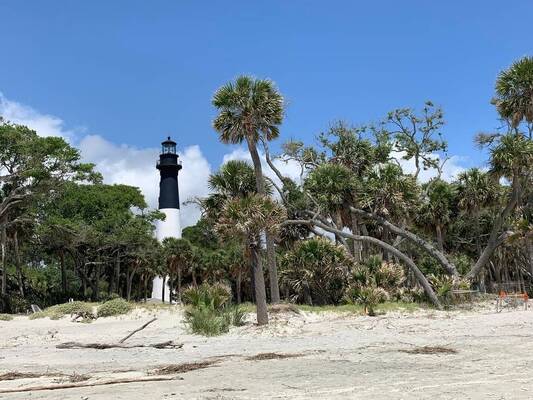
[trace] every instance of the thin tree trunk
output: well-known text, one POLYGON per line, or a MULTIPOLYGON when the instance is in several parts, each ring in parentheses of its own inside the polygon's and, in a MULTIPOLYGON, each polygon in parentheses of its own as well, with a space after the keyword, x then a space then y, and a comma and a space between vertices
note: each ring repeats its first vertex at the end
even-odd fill
MULTIPOLYGON (((353 240, 353 255, 354 261, 358 263, 361 261, 362 257, 362 242, 353 240)), ((360 235, 360 231, 359 226, 356 215, 354 213, 350 213, 351 221, 351 229, 353 234, 356 235, 360 235)))
POLYGON ((100 291, 99 285, 100 287, 100 268, 101 268, 100 264, 98 264, 94 267, 95 273, 95 284, 93 288, 94 290, 94 297, 95 301, 99 301, 100 296, 99 289, 100 291))
POLYGON ((169 303, 172 304, 173 298, 173 294, 174 280, 172 275, 170 275, 169 278, 169 303))
POLYGON ((162 303, 166 302, 165 301, 165 290, 166 282, 166 278, 163 274, 162 279, 162 303))
POLYGON ((62 292, 64 296, 66 296, 68 291, 65 260, 64 254, 64 250, 62 247, 59 251, 59 257, 61 273, 61 280, 62 292))
POLYGON ((131 299, 131 295, 132 283, 134 275, 134 273, 132 270, 127 276, 127 297, 126 295, 127 301, 130 301, 131 299))
POLYGON ((192 282, 193 286, 195 286, 196 288, 197 285, 196 270, 194 266, 191 272, 192 278, 192 282))
POLYGON ((18 234, 17 230, 15 230, 13 235, 13 239, 15 258, 15 263, 16 267, 18 284, 19 289, 19 293, 23 298, 24 296, 24 288, 23 279, 22 268, 19 249, 18 234))
POLYGON ((0 292, 3 296, 7 294, 7 273, 6 256, 7 248, 6 243, 7 239, 6 234, 6 228, 4 224, 2 224, 0 234, 0 243, 1 259, 2 275, 1 288, 0 292))
POLYGON ((441 225, 437 223, 435 226, 436 233, 437 239, 437 246, 438 250, 442 252, 444 251, 443 244, 443 238, 441 225))
POLYGON ((181 279, 182 281, 181 272, 181 266, 178 267, 177 276, 177 302, 181 304, 182 301, 181 296, 181 279))
POLYGON ((120 259, 120 251, 117 251, 115 258, 114 268, 110 286, 110 292, 114 292, 120 296, 120 272, 121 268, 120 259))
POLYGON ((254 273, 254 281, 255 293, 257 316, 257 321, 258 325, 268 324, 268 314, 267 307, 265 286, 260 251, 256 244, 251 244, 250 249, 252 260, 252 265, 254 273))
MULTIPOLYGON (((275 251, 274 244, 274 240, 268 232, 265 232, 267 252, 267 264, 269 272, 271 297, 272 303, 278 303, 280 299, 279 290, 279 286, 275 251)), ((247 143, 253 163, 254 170, 256 181, 257 193, 263 196, 267 193, 265 191, 264 180, 262 170, 261 161, 257 149, 256 143, 247 138, 247 143)))
POLYGON ((276 259, 276 253, 273 239, 271 234, 267 233, 266 236, 267 263, 269 272, 269 279, 270 287, 271 303, 275 304, 280 302, 279 284, 278 279, 276 259))
POLYGON ((241 304, 241 293, 242 275, 242 271, 239 267, 239 270, 237 274, 236 283, 236 290, 237 304, 241 304))

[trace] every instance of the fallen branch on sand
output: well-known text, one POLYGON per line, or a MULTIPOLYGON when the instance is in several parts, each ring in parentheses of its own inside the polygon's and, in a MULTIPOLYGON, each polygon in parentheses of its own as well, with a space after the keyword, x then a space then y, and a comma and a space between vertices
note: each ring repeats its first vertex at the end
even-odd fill
POLYGON ((37 386, 22 388, 4 389, 0 389, 0 393, 10 393, 27 392, 51 390, 65 389, 87 387, 102 386, 107 385, 122 384, 144 382, 162 381, 179 380, 184 379, 180 377, 139 377, 137 378, 127 378, 96 382, 71 383, 55 385, 37 386))
POLYGON ((174 364, 161 367, 157 369, 150 374, 154 375, 164 375, 182 373, 207 368, 219 362, 216 360, 210 360, 208 361, 204 361, 188 363, 178 364, 174 364))
POLYGON ((163 342, 154 344, 148 344, 128 345, 121 343, 91 343, 69 342, 62 343, 57 345, 56 348, 61 349, 81 349, 86 348, 104 350, 102 349, 121 348, 127 349, 130 348, 145 348, 168 349, 178 349, 183 347, 183 343, 175 343, 172 341, 163 342))
POLYGON ((96 349, 125 348, 140 348, 144 347, 160 349, 175 349, 184 347, 182 343, 174 343, 173 341, 169 341, 153 344, 125 345, 124 342, 132 336, 145 328, 150 324, 157 320, 157 318, 153 318, 153 319, 147 322, 140 327, 136 329, 123 338, 117 343, 91 343, 69 342, 62 343, 57 345, 56 348, 61 349, 81 349, 85 348, 96 349))
POLYGON ((123 343, 124 342, 136 333, 142 330, 148 326, 148 325, 157 320, 157 318, 153 318, 153 319, 149 321, 140 327, 133 331, 125 337, 120 340, 119 343, 123 343))

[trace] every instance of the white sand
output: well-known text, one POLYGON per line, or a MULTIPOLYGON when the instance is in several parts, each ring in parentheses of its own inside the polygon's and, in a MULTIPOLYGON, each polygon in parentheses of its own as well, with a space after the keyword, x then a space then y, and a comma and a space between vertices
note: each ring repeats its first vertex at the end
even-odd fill
MULTIPOLYGON (((450 399, 533 399, 533 310, 504 311, 498 314, 490 308, 474 312, 445 312, 425 311, 414 314, 392 313, 374 318, 335 314, 287 313, 276 315, 270 326, 262 328, 251 325, 233 329, 229 334, 210 339, 185 333, 180 309, 149 312, 139 309, 125 317, 99 319, 91 324, 73 323, 67 318, 57 321, 45 319, 31 321, 22 316, 8 322, 0 321, 0 374, 7 372, 47 372, 51 374, 87 374, 91 378, 85 382, 96 382, 127 377, 147 377, 157 366, 209 360, 219 361, 210 367, 175 375, 179 379, 162 382, 144 382, 80 388, 4 394, 0 393, 0 399, 81 399, 94 400, 129 399, 450 399), (170 340, 185 343, 182 350, 162 350, 147 348, 96 350, 56 350, 56 344, 69 341, 90 342, 115 342, 148 320, 152 314, 157 314, 158 320, 128 340, 128 344, 160 342, 170 340), (411 354, 400 351, 427 345, 443 346, 457 350, 457 354, 411 354), (300 354, 293 358, 251 361, 245 357, 268 352, 300 354)), ((66 383, 69 377, 48 377, 0 381, 0 390, 66 383)))

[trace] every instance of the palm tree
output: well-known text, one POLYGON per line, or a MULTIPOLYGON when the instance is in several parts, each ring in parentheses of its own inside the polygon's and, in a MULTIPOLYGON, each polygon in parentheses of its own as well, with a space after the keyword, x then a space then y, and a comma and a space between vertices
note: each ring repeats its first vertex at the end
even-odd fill
POLYGON ((294 295, 295 299, 310 305, 339 304, 347 282, 349 267, 353 264, 344 248, 336 245, 326 238, 312 238, 298 243, 284 255, 280 262, 281 268, 280 275, 282 281, 294 295))
POLYGON ((260 235, 264 232, 270 235, 276 234, 279 228, 279 224, 286 219, 286 215, 285 211, 278 203, 267 197, 256 194, 241 198, 235 198, 226 202, 220 218, 216 225, 216 229, 223 237, 230 238, 241 238, 246 242, 254 273, 253 274, 257 313, 257 321, 260 325, 268 323, 268 317, 266 301, 266 295, 264 279, 260 254, 260 235))
POLYGON ((438 178, 436 178, 424 185, 426 196, 426 200, 422 205, 417 215, 416 219, 420 221, 423 226, 432 227, 436 236, 438 249, 442 252, 444 251, 444 230, 450 221, 456 197, 456 188, 452 185, 438 178))
MULTIPOLYGON (((218 132, 223 143, 238 144, 246 141, 253 163, 256 180, 257 193, 265 196, 265 187, 260 157, 257 148, 257 143, 261 140, 266 142, 275 139, 279 136, 279 126, 282 122, 284 110, 284 99, 272 81, 252 78, 247 76, 240 76, 234 83, 230 82, 218 89, 213 98, 212 103, 220 111, 213 123, 214 129, 218 132)), ((268 264, 270 277, 271 302, 279 302, 279 290, 276 265, 274 243, 271 236, 267 234, 266 239, 268 264)))
MULTIPOLYGON (((475 264, 466 276, 473 279, 482 269, 487 263, 497 247, 501 244, 503 239, 501 231, 507 221, 512 213, 521 202, 523 195, 524 189, 533 185, 533 141, 520 134, 511 133, 504 135, 495 135, 489 138, 490 152, 491 156, 489 173, 494 181, 504 178, 510 183, 509 194, 504 208, 497 216, 492 225, 491 231, 486 245, 475 264)), ((486 143, 487 138, 479 137, 481 141, 486 143)))
POLYGON ((533 133, 533 57, 526 56, 515 62, 507 69, 500 73, 496 82, 496 97, 492 100, 496 106, 499 113, 503 118, 509 121, 512 128, 517 131, 519 124, 524 120, 528 123, 529 137, 531 140, 533 133))
POLYGON ((488 173, 482 171, 478 168, 472 168, 459 174, 458 179, 459 184, 458 189, 458 204, 461 210, 474 218, 474 233, 478 257, 481 253, 481 232, 480 215, 482 210, 493 204, 497 199, 498 195, 498 187, 491 178, 488 173))
POLYGON ((168 273, 170 281, 169 283, 170 291, 170 301, 172 302, 173 293, 175 282, 177 285, 177 301, 181 303, 181 284, 183 272, 188 270, 193 260, 192 247, 190 243, 187 239, 165 238, 163 242, 163 249, 166 256, 168 273))

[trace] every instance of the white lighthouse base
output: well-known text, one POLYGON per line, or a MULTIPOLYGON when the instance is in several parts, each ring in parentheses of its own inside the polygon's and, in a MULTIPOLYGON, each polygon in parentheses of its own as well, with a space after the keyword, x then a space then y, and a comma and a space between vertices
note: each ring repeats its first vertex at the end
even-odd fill
MULTIPOLYGON (((155 277, 153 281, 152 296, 152 300, 156 300, 163 301, 162 293, 163 283, 163 278, 161 277, 155 277)), ((165 277, 165 285, 164 302, 170 302, 170 288, 168 282, 169 282, 168 277, 165 277)))
MULTIPOLYGON (((160 212, 164 213, 166 217, 164 221, 157 221, 156 226, 156 237, 159 242, 161 242, 166 238, 170 237, 177 238, 181 238, 180 210, 175 208, 167 208, 165 209, 159 209, 160 212)), ((168 277, 163 278, 161 277, 155 277, 153 281, 152 298, 154 300, 169 302, 170 300, 170 289, 168 285, 168 277), (162 296, 163 280, 165 283, 165 297, 163 301, 162 296)))

